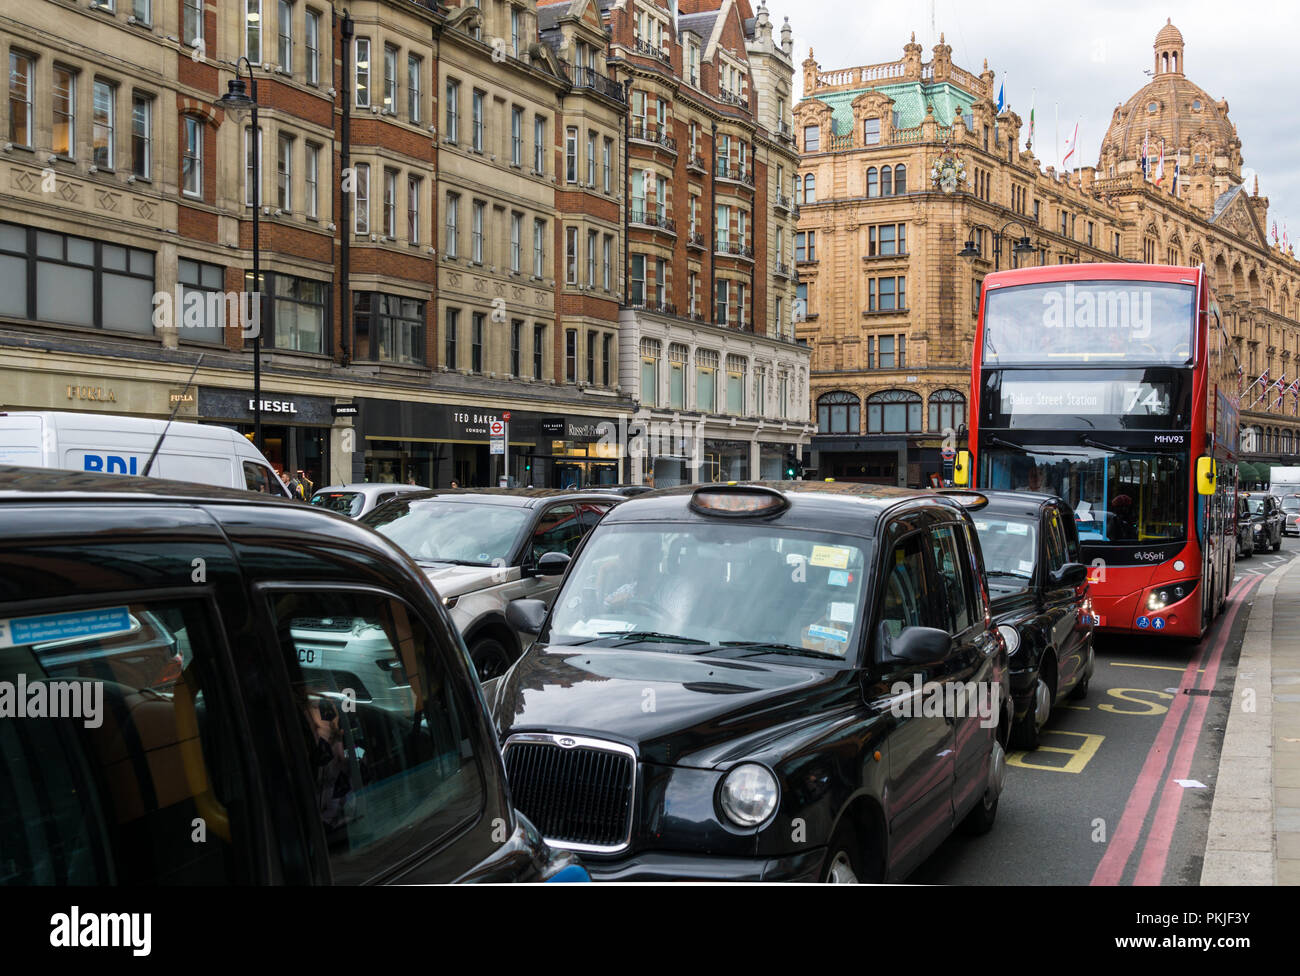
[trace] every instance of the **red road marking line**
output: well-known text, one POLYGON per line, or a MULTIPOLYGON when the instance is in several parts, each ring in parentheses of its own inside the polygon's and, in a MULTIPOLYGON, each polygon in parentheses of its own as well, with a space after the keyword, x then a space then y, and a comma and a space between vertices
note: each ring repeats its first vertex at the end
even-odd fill
MULTIPOLYGON (((1201 656, 1197 655, 1188 664, 1179 683, 1179 689, 1159 730, 1127 801, 1120 822, 1091 881, 1091 885, 1118 885, 1141 833, 1141 829, 1160 783, 1181 720, 1188 707, 1190 697, 1182 693, 1183 689, 1194 686, 1201 656)), ((1223 619, 1217 640, 1225 641, 1240 604, 1235 600, 1250 583, 1244 579, 1228 593, 1234 608, 1223 619)))
MULTIPOLYGON (((1173 781, 1187 778, 1203 726, 1209 703, 1209 696, 1198 696, 1194 702, 1168 777, 1164 784, 1161 798, 1143 849, 1134 881, 1134 885, 1160 885, 1173 837, 1184 790, 1173 781)), ((1213 689, 1223 652, 1226 648, 1226 636, 1231 629, 1232 618, 1225 615, 1223 628, 1210 659, 1201 678, 1200 689, 1213 689)), ((1262 577, 1254 577, 1248 585, 1248 590, 1257 585, 1262 577)), ((1246 591, 1238 596, 1243 598, 1249 595, 1246 591)), ((1240 602, 1233 609, 1234 616, 1240 602)))

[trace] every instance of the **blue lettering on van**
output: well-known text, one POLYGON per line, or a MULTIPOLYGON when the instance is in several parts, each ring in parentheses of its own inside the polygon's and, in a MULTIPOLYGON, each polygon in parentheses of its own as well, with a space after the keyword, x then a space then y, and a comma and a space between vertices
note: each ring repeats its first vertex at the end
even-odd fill
POLYGON ((133 456, 125 458, 121 456, 111 455, 98 455, 87 453, 83 461, 84 470, 91 471, 134 475, 138 473, 138 458, 133 456))

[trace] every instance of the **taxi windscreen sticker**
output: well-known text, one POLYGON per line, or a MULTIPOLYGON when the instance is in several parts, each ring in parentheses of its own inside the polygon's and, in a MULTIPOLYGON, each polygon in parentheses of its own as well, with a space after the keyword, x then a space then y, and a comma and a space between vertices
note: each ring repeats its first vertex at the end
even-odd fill
POLYGON ((847 643, 849 638, 849 631, 817 625, 813 625, 808 628, 808 635, 812 638, 818 640, 827 640, 839 643, 847 643))
POLYGON ((837 570, 847 570, 850 553, 849 548, 827 545, 815 545, 811 555, 810 562, 811 566, 822 567, 837 570))
POLYGON ((830 605, 830 611, 829 616, 832 621, 837 622, 846 622, 850 623, 854 620, 855 614, 855 605, 850 602, 832 602, 830 605))
POLYGON ((1006 533, 1012 535, 1028 535, 1029 529, 1028 524, 1015 522, 1008 522, 1006 525, 1006 533))
POLYGON ((827 581, 829 586, 845 587, 849 585, 850 579, 850 575, 847 571, 841 570, 832 570, 828 575, 827 581))
POLYGON ((61 640, 98 638, 131 632, 133 625, 127 606, 84 611, 73 611, 33 616, 0 619, 0 649, 61 640))

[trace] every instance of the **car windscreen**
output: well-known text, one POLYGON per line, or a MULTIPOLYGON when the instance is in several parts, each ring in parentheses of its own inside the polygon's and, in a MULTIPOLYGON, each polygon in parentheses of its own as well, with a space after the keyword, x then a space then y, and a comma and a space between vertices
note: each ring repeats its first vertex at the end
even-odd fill
POLYGON ((861 538, 764 525, 692 522, 688 524, 609 524, 594 529, 557 598, 547 640, 552 644, 633 647, 693 654, 738 647, 752 648, 753 652, 845 659, 856 644, 871 543, 861 538))
POLYGON ((310 500, 311 504, 317 506, 352 517, 359 515, 364 507, 364 495, 359 492, 328 492, 323 491, 315 493, 310 500))
POLYGON ((1256 496, 1247 499, 1247 505, 1251 514, 1264 515, 1264 498, 1256 496))
POLYGON ((531 509, 503 505, 454 502, 432 498, 411 500, 397 499, 367 514, 361 521, 387 536, 418 561, 454 563, 468 565, 506 565, 531 514, 531 509))
POLYGON ((1287 511, 1300 511, 1300 497, 1294 496, 1285 496, 1282 500, 1282 508, 1287 511))
POLYGON ((978 513, 974 520, 990 586, 1019 589, 1027 588, 1031 582, 1037 554, 1037 521, 1031 518, 978 513))

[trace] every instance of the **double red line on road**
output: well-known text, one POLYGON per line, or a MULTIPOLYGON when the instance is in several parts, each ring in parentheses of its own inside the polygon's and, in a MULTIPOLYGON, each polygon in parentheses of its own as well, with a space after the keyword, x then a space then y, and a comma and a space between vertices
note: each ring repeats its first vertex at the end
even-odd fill
POLYGON ((1192 696, 1185 692, 1196 687, 1200 671, 1199 688, 1209 691, 1213 689, 1235 618, 1246 597, 1263 577, 1253 576, 1242 580, 1229 593, 1229 610, 1221 619, 1208 649, 1188 663, 1179 684, 1178 689, 1126 803, 1120 823, 1091 881, 1091 885, 1119 885, 1139 839, 1157 790, 1163 789, 1150 830, 1146 836, 1134 881, 1137 885, 1160 885, 1175 829, 1183 791, 1174 780, 1187 778, 1204 723, 1209 701, 1208 695, 1192 696), (1170 765, 1169 757, 1176 744, 1177 748, 1170 765))

